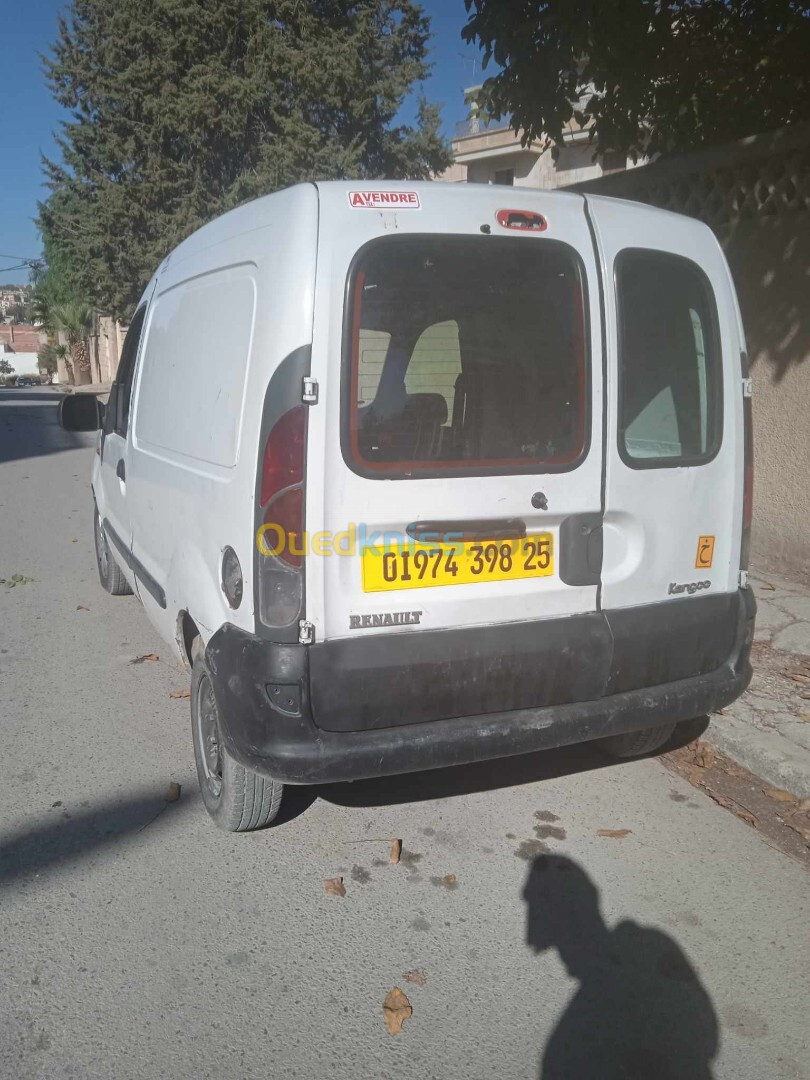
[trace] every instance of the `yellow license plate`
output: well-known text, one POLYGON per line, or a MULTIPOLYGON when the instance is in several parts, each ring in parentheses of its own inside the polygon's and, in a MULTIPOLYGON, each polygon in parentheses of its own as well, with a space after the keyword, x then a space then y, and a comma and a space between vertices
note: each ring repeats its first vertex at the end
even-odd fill
POLYGON ((367 592, 398 590, 551 576, 554 572, 553 535, 548 532, 515 539, 443 544, 432 543, 404 545, 390 545, 384 549, 365 549, 362 557, 363 589, 367 592))

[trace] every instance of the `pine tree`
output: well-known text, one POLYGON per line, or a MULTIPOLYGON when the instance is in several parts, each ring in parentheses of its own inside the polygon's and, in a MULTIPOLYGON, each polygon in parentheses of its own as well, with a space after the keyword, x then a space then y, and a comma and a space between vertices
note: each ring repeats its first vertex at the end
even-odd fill
POLYGON ((298 181, 316 178, 424 178, 449 164, 448 148, 439 134, 439 110, 421 101, 415 126, 396 125, 395 119, 406 94, 427 75, 428 20, 412 0, 73 0, 44 69, 55 100, 72 112, 59 137, 61 160, 43 163, 52 195, 40 207, 39 226, 73 269, 76 290, 112 314, 127 315, 163 255, 202 223, 242 202, 298 181))

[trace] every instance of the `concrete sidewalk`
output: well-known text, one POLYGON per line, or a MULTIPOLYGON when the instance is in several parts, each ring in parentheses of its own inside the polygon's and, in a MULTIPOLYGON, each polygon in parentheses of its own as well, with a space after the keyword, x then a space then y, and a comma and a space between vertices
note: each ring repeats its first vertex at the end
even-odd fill
POLYGON ((787 789, 800 798, 810 798, 810 587, 776 576, 763 577, 754 567, 750 579, 759 605, 752 658, 754 673, 750 687, 738 701, 713 716, 706 737, 722 751, 773 786, 787 789))

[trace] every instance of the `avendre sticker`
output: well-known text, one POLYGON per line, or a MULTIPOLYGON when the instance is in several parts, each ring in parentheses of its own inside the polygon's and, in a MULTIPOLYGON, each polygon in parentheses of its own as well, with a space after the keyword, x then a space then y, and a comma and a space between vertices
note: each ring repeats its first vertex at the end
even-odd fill
POLYGON ((420 209, 420 203, 419 194, 414 191, 395 191, 359 190, 348 192, 349 204, 354 208, 391 209, 420 209))

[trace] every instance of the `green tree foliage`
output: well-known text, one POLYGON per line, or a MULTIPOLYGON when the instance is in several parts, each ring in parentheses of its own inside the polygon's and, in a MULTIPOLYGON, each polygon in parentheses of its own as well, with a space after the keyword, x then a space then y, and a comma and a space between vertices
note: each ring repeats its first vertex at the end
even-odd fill
POLYGON ((46 343, 40 347, 37 356, 37 364, 40 374, 51 376, 57 372, 59 353, 56 351, 60 348, 64 350, 63 356, 67 351, 67 346, 59 346, 54 343, 46 343))
POLYGON ((89 300, 82 291, 68 251, 47 229, 42 229, 43 257, 32 269, 33 296, 32 301, 32 317, 47 331, 52 334, 61 328, 55 314, 57 308, 73 305, 88 306, 89 300))
POLYGON ((77 286, 104 310, 126 316, 157 264, 174 245, 205 221, 245 201, 291 183, 314 178, 423 178, 449 164, 448 148, 438 133, 439 111, 422 101, 414 126, 394 122, 406 94, 427 75, 428 20, 412 0, 72 0, 45 68, 52 94, 72 114, 60 136, 61 161, 44 162, 52 194, 40 208, 40 224, 74 267, 77 286))
POLYGON ((558 150, 568 122, 588 123, 598 148, 638 154, 689 150, 701 145, 721 143, 807 119, 806 101, 810 83, 810 5, 799 0, 465 0, 469 18, 461 36, 482 46, 486 64, 492 59, 502 69, 483 86, 483 105, 496 119, 507 115, 526 143, 538 139, 558 150))

